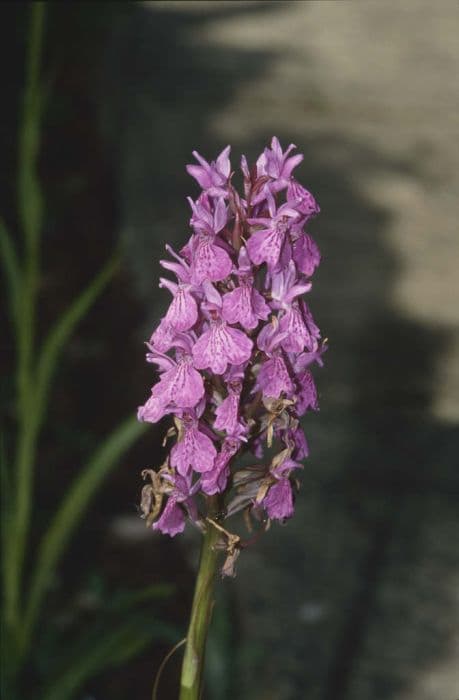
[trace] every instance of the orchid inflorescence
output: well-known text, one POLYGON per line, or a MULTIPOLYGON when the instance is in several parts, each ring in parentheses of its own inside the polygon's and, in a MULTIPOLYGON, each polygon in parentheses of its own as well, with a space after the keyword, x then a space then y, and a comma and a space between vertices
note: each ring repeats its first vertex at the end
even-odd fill
POLYGON ((317 392, 310 368, 313 363, 322 364, 321 357, 326 348, 303 295, 311 290, 311 278, 321 259, 317 245, 303 227, 320 211, 315 199, 291 174, 304 157, 299 154, 291 155, 293 144, 284 152, 275 136, 250 170, 245 155, 241 160, 244 196, 240 196, 234 186, 228 145, 211 164, 195 151, 196 164, 187 166, 188 173, 196 179, 203 191, 195 202, 190 198, 192 236, 178 255, 169 245, 165 246, 172 260, 160 260, 162 267, 176 276, 176 282, 162 277, 159 284, 172 294, 172 303, 148 342, 147 361, 157 365, 160 375, 146 403, 138 409, 138 420, 154 423, 172 413, 175 426, 170 428, 165 439, 177 437, 164 464, 157 470, 145 469, 142 476, 148 481, 142 492, 141 512, 153 529, 173 536, 184 530, 187 517, 201 528, 218 527, 229 556, 222 573, 232 574, 234 560, 244 543, 222 526, 223 520, 243 510, 250 529, 254 520, 265 530, 271 519, 284 521, 293 515, 294 503, 293 489, 299 486, 293 475, 309 451, 299 420, 308 410, 318 410, 317 392), (218 519, 207 518, 205 498, 219 493, 221 506, 218 519), (252 455, 254 464, 245 458, 238 466, 235 460, 243 455, 252 455))

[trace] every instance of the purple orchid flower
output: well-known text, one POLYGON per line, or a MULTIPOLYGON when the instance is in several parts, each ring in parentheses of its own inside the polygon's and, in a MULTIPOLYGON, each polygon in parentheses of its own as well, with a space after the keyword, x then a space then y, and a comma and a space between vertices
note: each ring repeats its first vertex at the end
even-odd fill
MULTIPOLYGON (((263 510, 269 519, 283 521, 294 515, 293 472, 301 466, 300 461, 308 456, 309 448, 298 419, 310 410, 318 411, 318 397, 311 367, 323 364, 322 356, 327 347, 303 297, 312 289, 311 278, 320 262, 320 252, 314 240, 304 229, 306 222, 320 211, 314 197, 291 175, 304 156, 292 153, 293 143, 284 152, 275 136, 253 166, 242 156, 243 197, 232 183, 229 145, 210 163, 194 151, 197 163, 186 168, 203 189, 199 197, 190 201, 192 235, 179 254, 166 245, 171 259, 159 261, 173 278, 160 277, 160 285, 173 295, 167 311, 148 342, 147 361, 157 366, 159 375, 147 401, 138 410, 139 420, 155 423, 168 414, 173 414, 177 430, 168 430, 167 438, 176 435, 167 459, 158 471, 149 470, 151 482, 146 488, 144 505, 155 530, 174 536, 184 530, 188 518, 204 529, 207 497, 220 493, 228 514, 251 508, 260 525, 263 510), (238 466, 237 456, 249 450, 256 465, 245 460, 238 466), (269 452, 278 445, 280 450, 267 466, 265 444, 269 452), (152 493, 167 499, 158 517, 159 501, 152 493)), ((235 557, 234 538, 227 534, 233 560, 224 570, 231 572, 235 557)), ((218 546, 225 546, 223 534, 218 546)))
POLYGON ((293 221, 299 217, 298 212, 287 204, 283 204, 277 209, 273 195, 269 195, 267 200, 269 216, 251 218, 247 219, 248 223, 254 226, 263 226, 254 232, 247 241, 247 248, 250 259, 254 264, 259 265, 266 262, 270 271, 274 270, 280 262, 288 263, 291 256, 290 245, 288 234, 293 221))
POLYGON ((296 408, 298 416, 304 415, 308 409, 318 411, 319 409, 317 389, 311 371, 306 369, 297 376, 297 383, 299 387, 297 394, 297 399, 296 408))
POLYGON ((216 160, 209 164, 197 151, 193 151, 193 155, 200 165, 191 164, 186 166, 187 171, 191 176, 195 178, 204 191, 211 196, 218 197, 227 195, 227 185, 231 170, 231 166, 229 158, 231 147, 227 146, 219 155, 216 160))
POLYGON ((287 202, 299 212, 304 218, 303 223, 313 217, 320 213, 320 209, 313 195, 294 179, 293 178, 288 182, 287 195, 287 202))
POLYGON ((169 412, 167 402, 161 397, 155 396, 152 394, 142 406, 138 407, 137 414, 138 421, 147 422, 156 423, 169 412))
POLYGON ((256 390, 262 390, 263 396, 275 398, 279 398, 283 394, 291 397, 294 391, 294 386, 289 374, 284 360, 280 354, 275 354, 273 357, 267 360, 262 364, 258 375, 256 385, 256 390))
POLYGON ((163 353, 172 346, 174 332, 186 331, 194 326, 198 318, 198 308, 196 300, 191 292, 198 291, 191 283, 191 269, 184 259, 177 255, 170 246, 166 245, 166 249, 175 257, 177 262, 165 260, 159 260, 162 267, 175 273, 180 282, 176 283, 164 278, 160 278, 159 288, 166 287, 173 296, 173 300, 160 326, 162 332, 153 334, 151 342, 163 353))
POLYGON ((316 325, 308 308, 304 301, 294 301, 291 306, 284 314, 280 320, 279 327, 280 332, 286 334, 281 344, 284 350, 290 353, 301 353, 305 347, 310 351, 316 351, 318 347, 318 341, 320 337, 320 330, 316 325))
POLYGON ((307 277, 311 277, 321 261, 321 255, 318 246, 310 235, 302 232, 299 237, 293 242, 292 253, 293 260, 295 261, 298 271, 307 276, 307 277))
POLYGON ((290 309, 292 302, 298 297, 310 291, 312 283, 308 281, 302 281, 298 279, 297 269, 293 260, 290 260, 289 264, 283 269, 271 275, 270 280, 271 295, 272 299, 271 306, 276 309, 290 309))
POLYGON ((296 460, 301 460, 307 458, 309 455, 309 447, 304 432, 299 425, 296 429, 292 430, 288 430, 288 434, 287 438, 288 442, 291 442, 293 448, 292 453, 292 457, 296 460))
POLYGON ((152 526, 154 530, 157 530, 172 537, 182 532, 185 528, 185 513, 193 520, 197 520, 197 510, 194 496, 200 487, 199 480, 192 488, 188 480, 178 474, 174 476, 172 489, 165 507, 159 519, 152 526))
POLYGON ((242 247, 239 254, 239 268, 236 273, 239 279, 239 287, 224 295, 223 299, 222 314, 223 319, 231 324, 240 323, 243 328, 250 330, 256 328, 260 320, 266 320, 270 314, 270 309, 263 296, 254 286, 254 279, 248 259, 246 248, 242 247))
POLYGON ((210 236, 214 236, 224 229, 228 219, 226 205, 223 197, 218 198, 214 204, 205 193, 202 193, 195 203, 189 196, 188 201, 192 210, 192 214, 190 223, 196 233, 210 236))
POLYGON ((227 221, 226 207, 223 198, 219 198, 214 208, 206 194, 201 196, 196 203, 189 198, 193 213, 190 222, 196 232, 192 239, 189 253, 192 260, 192 283, 199 286, 204 280, 208 279, 213 282, 218 282, 229 275, 233 267, 233 263, 228 253, 223 247, 224 241, 218 237, 219 232, 224 228, 227 221))
POLYGON ((198 310, 196 301, 190 292, 191 285, 183 284, 177 284, 164 278, 160 278, 160 288, 166 287, 173 295, 173 300, 167 312, 164 320, 169 327, 176 331, 186 331, 194 326, 198 318, 198 310))
POLYGON ((209 495, 217 493, 222 493, 226 487, 230 473, 229 462, 239 449, 241 442, 233 437, 226 437, 223 443, 221 451, 216 458, 214 466, 212 470, 203 474, 201 480, 201 487, 203 492, 209 495))
POLYGON ((183 351, 179 352, 179 358, 177 362, 166 356, 163 356, 152 348, 152 352, 149 355, 149 361, 159 364, 169 363, 170 367, 161 376, 159 383, 153 387, 151 397, 144 406, 139 409, 138 419, 155 423, 167 412, 167 407, 192 408, 198 404, 204 394, 204 386, 202 376, 193 366, 193 361, 191 355, 183 351))
POLYGON ((154 530, 157 530, 172 537, 184 531, 185 527, 185 515, 177 500, 171 496, 167 502, 163 512, 158 520, 152 526, 154 530))
POLYGON ((151 348, 161 353, 165 353, 173 347, 176 334, 176 330, 163 318, 160 323, 153 333, 147 345, 151 348))
POLYGON ((269 518, 283 521, 291 517, 294 512, 294 508, 292 488, 288 478, 281 478, 275 482, 264 499, 261 504, 266 511, 269 518))
POLYGON ((215 430, 224 431, 229 435, 234 435, 239 428, 239 402, 242 389, 242 383, 237 380, 231 382, 227 385, 228 389, 228 395, 216 409, 216 419, 214 423, 215 430))
POLYGON ((283 521, 293 516, 294 509, 292 488, 289 478, 290 472, 294 469, 303 467, 300 463, 290 458, 287 458, 279 465, 270 471, 271 475, 276 480, 270 488, 267 494, 261 502, 262 507, 266 510, 269 518, 283 521))
POLYGON ((237 365, 243 364, 250 358, 253 342, 243 332, 231 327, 214 313, 214 317, 210 322, 209 327, 197 341, 193 348, 194 366, 198 369, 210 369, 215 375, 221 375, 226 371, 228 364, 237 365))
POLYGON ((273 181, 270 186, 271 191, 278 192, 286 187, 289 183, 293 169, 299 165, 303 159, 303 155, 299 154, 289 157, 289 153, 297 147, 291 143, 284 153, 277 138, 273 137, 271 144, 271 149, 266 148, 257 161, 257 172, 259 176, 266 175, 270 177, 273 181))
POLYGON ((310 367, 312 364, 316 363, 319 367, 323 367, 322 355, 327 351, 328 347, 327 340, 325 340, 316 350, 309 352, 303 352, 299 354, 294 358, 293 363, 293 368, 295 373, 299 373, 303 369, 310 367))
POLYGON ((181 439, 174 446, 171 451, 170 459, 171 465, 177 469, 180 475, 186 476, 190 473, 190 469, 200 473, 210 471, 213 467, 217 451, 211 439, 199 429, 199 421, 197 415, 187 410, 183 415, 183 434, 181 439))
POLYGON ((291 396, 294 391, 294 385, 289 373, 282 354, 281 346, 282 342, 286 340, 286 334, 280 331, 277 319, 273 318, 270 326, 265 326, 259 334, 257 341, 258 347, 267 355, 269 359, 262 363, 256 381, 254 391, 261 390, 264 396, 268 397, 279 398, 283 393, 287 396, 291 396))

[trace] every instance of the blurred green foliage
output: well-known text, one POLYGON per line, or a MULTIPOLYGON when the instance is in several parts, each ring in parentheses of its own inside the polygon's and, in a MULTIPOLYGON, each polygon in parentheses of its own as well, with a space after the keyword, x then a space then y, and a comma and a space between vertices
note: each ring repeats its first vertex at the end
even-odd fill
POLYGON ((34 501, 38 440, 46 419, 49 395, 55 371, 70 337, 117 271, 120 257, 116 251, 100 271, 54 323, 43 342, 37 343, 36 324, 41 263, 41 244, 45 206, 37 170, 42 120, 47 96, 41 77, 41 60, 46 2, 30 3, 30 27, 24 96, 18 146, 17 217, 21 234, 20 244, 16 245, 5 224, 0 220, 0 244, 11 322, 15 335, 16 377, 15 394, 17 427, 14 456, 9 456, 9 446, 2 435, 0 456, 2 485, 2 581, 3 588, 2 663, 2 699, 14 700, 24 697, 21 687, 27 672, 34 675, 35 698, 42 700, 70 700, 88 679, 102 670, 123 663, 141 651, 154 639, 176 641, 177 633, 174 628, 155 619, 157 604, 171 593, 167 586, 156 585, 140 590, 109 592, 104 590, 103 581, 89 587, 91 602, 89 618, 84 620, 84 633, 74 633, 77 626, 71 616, 59 625, 48 625, 44 602, 59 563, 95 492, 126 451, 142 433, 144 427, 131 417, 118 425, 80 469, 39 538, 39 545, 30 566, 28 561, 30 536, 36 507, 34 501))

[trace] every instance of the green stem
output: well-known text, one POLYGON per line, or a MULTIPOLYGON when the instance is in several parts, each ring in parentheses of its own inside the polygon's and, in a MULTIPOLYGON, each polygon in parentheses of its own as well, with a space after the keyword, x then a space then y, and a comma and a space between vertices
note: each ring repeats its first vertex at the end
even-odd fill
POLYGON ((33 368, 37 296, 40 267, 40 238, 42 223, 42 207, 41 194, 36 173, 36 168, 40 139, 41 107, 40 73, 45 9, 45 2, 36 2, 31 5, 31 13, 22 119, 19 135, 18 193, 18 206, 24 241, 24 261, 21 267, 21 286, 16 319, 18 354, 17 381, 18 435, 16 465, 16 499, 13 515, 12 531, 7 550, 8 569, 5 573, 5 616, 9 627, 13 630, 19 625, 19 614, 23 563, 31 513, 32 478, 38 425, 35 417, 34 404, 33 368))
MULTIPOLYGON (((216 528, 209 523, 202 544, 200 560, 191 613, 182 668, 180 692, 180 700, 199 700, 201 693, 206 641, 212 613, 213 603, 213 592, 219 551, 215 547, 220 535, 216 528)), ((214 517, 218 509, 217 497, 210 497, 209 517, 214 517)))

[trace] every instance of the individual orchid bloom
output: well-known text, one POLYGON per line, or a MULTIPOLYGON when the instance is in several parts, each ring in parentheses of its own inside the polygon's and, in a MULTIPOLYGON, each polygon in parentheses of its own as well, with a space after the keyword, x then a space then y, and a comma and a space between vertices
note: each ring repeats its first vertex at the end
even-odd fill
POLYGON ((190 291, 191 285, 184 283, 177 284, 165 278, 160 278, 160 288, 166 287, 173 294, 173 299, 165 316, 164 320, 168 326, 177 332, 182 331, 186 331, 194 326, 198 318, 198 310, 197 303, 190 291))
POLYGON ((201 286, 203 295, 203 302, 201 305, 201 309, 204 313, 205 317, 209 319, 214 318, 221 315, 222 305, 223 305, 222 296, 214 284, 213 284, 208 280, 204 280, 201 286))
POLYGON ((198 490, 200 486, 199 480, 194 486, 190 488, 189 481, 177 473, 173 480, 173 484, 165 507, 161 515, 157 521, 152 524, 153 530, 157 530, 172 537, 182 532, 185 528, 185 512, 193 520, 197 520, 197 510, 194 495, 198 490))
MULTIPOLYGON (((276 430, 275 433, 276 437, 283 441, 286 446, 291 452, 292 459, 296 461, 301 461, 309 456, 309 447, 304 432, 299 423, 298 420, 293 420, 291 425, 286 428, 276 430)), ((295 402, 295 413, 296 411, 296 400, 295 402)))
POLYGON ((183 532, 185 528, 186 521, 184 511, 175 498, 171 496, 168 500, 164 509, 159 519, 152 525, 153 529, 172 537, 183 532))
POLYGON ((171 349, 174 345, 174 340, 177 333, 176 329, 164 318, 159 322, 160 323, 151 336, 148 346, 161 353, 164 353, 171 349))
POLYGON ((221 197, 213 208, 207 196, 201 196, 196 203, 189 199, 193 212, 191 222, 196 232, 191 241, 189 249, 181 252, 187 252, 192 261, 191 267, 192 271, 191 280, 194 285, 200 285, 204 280, 208 279, 213 282, 218 282, 229 275, 233 267, 233 263, 228 253, 224 248, 224 240, 218 238, 218 234, 226 224, 227 219, 226 206, 221 197))
POLYGON ((292 257, 299 272, 300 272, 308 277, 312 276, 315 270, 319 266, 321 259, 321 255, 318 246, 310 235, 302 232, 299 237, 293 242, 292 249, 292 257))
POLYGON ((203 492, 209 495, 217 493, 222 493, 226 487, 230 473, 229 463, 232 458, 240 448, 241 442, 233 437, 227 437, 224 441, 220 452, 217 456, 212 470, 202 474, 201 481, 201 487, 203 492))
POLYGON ((257 344, 258 348, 269 356, 273 356, 274 352, 280 345, 287 335, 286 333, 280 331, 278 318, 276 316, 272 316, 269 324, 266 324, 259 333, 257 339, 257 344))
POLYGON ((280 331, 279 325, 276 317, 273 317, 271 324, 264 327, 260 332, 257 339, 257 345, 269 358, 262 363, 257 376, 254 391, 261 390, 264 397, 278 398, 283 394, 290 397, 294 391, 294 385, 286 365, 281 349, 281 345, 286 339, 286 333, 280 331))
POLYGON ((265 148, 264 153, 257 159, 257 171, 258 175, 266 175, 272 178, 271 191, 278 192, 286 187, 289 183, 293 169, 299 165, 303 159, 303 155, 299 154, 289 157, 289 153, 297 147, 291 143, 284 153, 277 138, 273 137, 271 144, 271 149, 265 148))
POLYGON ((311 282, 299 281, 296 266, 293 260, 290 260, 288 266, 283 269, 273 273, 270 277, 271 304, 274 309, 289 309, 293 300, 302 295, 310 291, 312 284, 311 282))
POLYGON ((233 263, 230 256, 223 246, 224 242, 217 239, 217 236, 210 234, 200 233, 193 236, 190 248, 192 261, 192 280, 193 284, 199 286, 207 279, 213 282, 217 282, 222 280, 229 276, 233 268, 233 263))
POLYGON ((291 517, 294 512, 293 494, 289 476, 290 472, 294 469, 301 468, 301 464, 290 458, 286 458, 278 465, 270 470, 270 474, 274 481, 267 493, 261 501, 261 505, 266 511, 269 518, 283 521, 291 517))
POLYGON ((234 271, 239 280, 239 287, 224 295, 223 302, 222 316, 227 322, 232 324, 239 323, 246 329, 250 330, 256 327, 260 320, 266 320, 270 314, 270 309, 263 296, 254 285, 254 278, 251 263, 245 246, 242 246, 239 252, 238 261, 238 269, 234 271))
MULTIPOLYGON (((222 316, 224 320, 231 324, 239 323, 244 328, 250 330, 256 328, 260 320, 266 320, 270 314, 270 309, 263 296, 254 286, 254 278, 252 274, 245 272, 244 266, 237 271, 240 286, 224 295, 223 300, 222 316)), ((241 249, 245 251, 245 247, 241 249)))
POLYGON ((234 435, 239 426, 239 402, 242 389, 242 383, 237 380, 228 383, 228 395, 216 409, 216 418, 214 424, 215 430, 224 431, 229 435, 234 435))
POLYGON ((304 301, 294 301, 291 306, 283 315, 279 323, 279 331, 286 334, 281 344, 284 350, 289 353, 301 353, 305 347, 310 351, 316 351, 318 347, 318 341, 320 337, 320 330, 316 325, 308 308, 304 301))
POLYGON ((239 365, 247 361, 250 357, 253 345, 252 340, 243 332, 228 325, 224 320, 217 316, 210 322, 210 326, 199 338, 193 348, 194 365, 196 369, 208 369, 216 375, 221 375, 226 371, 228 364, 239 365))
POLYGON ((269 185, 267 184, 272 182, 270 176, 266 174, 258 173, 257 166, 251 169, 249 168, 247 160, 245 156, 242 156, 240 164, 242 175, 243 173, 245 204, 250 203, 250 207, 256 207, 257 210, 262 203, 266 200, 270 193, 269 185))
POLYGON ((317 390, 311 371, 307 369, 297 375, 296 380, 299 388, 296 395, 297 396, 296 409, 298 416, 304 415, 308 409, 318 411, 319 409, 317 390))
POLYGON ((274 483, 261 503, 267 514, 270 519, 284 521, 292 517, 294 513, 294 507, 292 487, 288 478, 281 478, 274 483))
POLYGON ((199 429, 199 421, 195 414, 189 411, 184 413, 182 421, 182 433, 181 437, 171 450, 170 459, 171 466, 176 468, 179 474, 183 476, 189 475, 191 469, 200 473, 210 471, 213 467, 217 451, 211 439, 199 429))
POLYGON ((288 182, 287 195, 287 200, 288 204, 297 210, 303 217, 303 223, 319 213, 320 213, 320 209, 315 199, 312 194, 293 178, 288 182))
POLYGON ((160 265, 166 269, 173 272, 181 283, 191 283, 191 271, 190 266, 185 259, 185 258, 177 254, 170 245, 166 244, 165 248, 171 256, 175 258, 175 262, 168 260, 160 260, 160 265))
POLYGON ((190 355, 183 353, 174 367, 164 373, 161 377, 160 381, 155 387, 153 391, 154 395, 167 397, 168 403, 179 408, 192 408, 198 404, 204 394, 204 386, 202 376, 193 366, 193 361, 190 355))
MULTIPOLYGON (((204 383, 201 375, 193 366, 192 356, 183 352, 177 362, 170 360, 172 366, 162 374, 159 382, 152 388, 152 395, 143 408, 139 409, 140 419, 150 422, 156 422, 166 413, 166 406, 181 408, 192 408, 198 404, 204 394, 204 383)), ((156 362, 155 358, 150 360, 156 362)))
POLYGON ((300 216, 289 204, 284 204, 277 208, 273 197, 269 194, 268 201, 269 216, 257 217, 246 219, 253 226, 263 226, 253 232, 247 242, 247 248, 250 259, 254 264, 259 265, 265 262, 271 272, 281 262, 288 263, 291 255, 288 234, 293 221, 300 216))
POLYGON ((246 442, 249 431, 249 427, 245 420, 241 415, 240 408, 240 397, 244 383, 245 372, 247 363, 240 365, 230 365, 222 377, 226 385, 228 392, 228 396, 220 403, 217 402, 216 413, 216 420, 214 421, 213 428, 220 431, 225 431, 227 435, 241 442, 246 442))
POLYGON ((160 260, 161 266, 175 274, 178 279, 178 284, 164 278, 160 278, 159 288, 167 287, 174 297, 165 317, 160 324, 161 329, 159 333, 153 335, 151 341, 160 351, 164 352, 172 346, 174 332, 187 330, 195 324, 198 317, 197 303, 194 294, 199 298, 199 289, 191 284, 192 273, 190 267, 186 261, 173 250, 171 246, 165 245, 166 249, 177 261, 160 260))
POLYGON ((193 151, 193 155, 200 165, 191 164, 186 166, 187 172, 194 177, 205 192, 214 197, 221 197, 227 195, 227 186, 231 170, 230 158, 229 160, 231 147, 227 146, 219 155, 216 160, 209 164, 197 151, 193 151))
POLYGON ((320 367, 323 367, 322 355, 327 351, 328 347, 327 340, 324 340, 318 347, 316 350, 308 352, 303 352, 299 354, 294 358, 293 363, 293 367, 295 374, 315 363, 320 367))
POLYGON ((217 199, 215 204, 210 202, 209 197, 203 193, 195 203, 189 196, 188 201, 192 210, 192 214, 190 223, 196 233, 204 234, 213 236, 219 233, 225 226, 227 222, 227 209, 223 197, 217 199))
POLYGON ((198 235, 194 242, 194 255, 193 274, 192 279, 194 284, 199 285, 206 279, 215 282, 225 279, 231 272, 233 265, 232 261, 229 255, 222 247, 214 242, 214 237, 205 235, 198 235))
POLYGON ((289 440, 293 441, 293 446, 292 457, 296 460, 303 460, 309 456, 309 448, 307 440, 304 431, 299 425, 296 429, 289 431, 289 440))
POLYGON ((288 371, 284 360, 281 354, 275 354, 273 357, 263 362, 258 373, 255 388, 257 390, 261 390, 265 397, 279 398, 283 394, 289 396, 293 395, 294 389, 294 385, 288 371))
POLYGON ((138 407, 137 413, 137 417, 140 422, 145 422, 156 423, 168 413, 170 412, 166 397, 156 396, 152 394, 142 406, 138 407))

